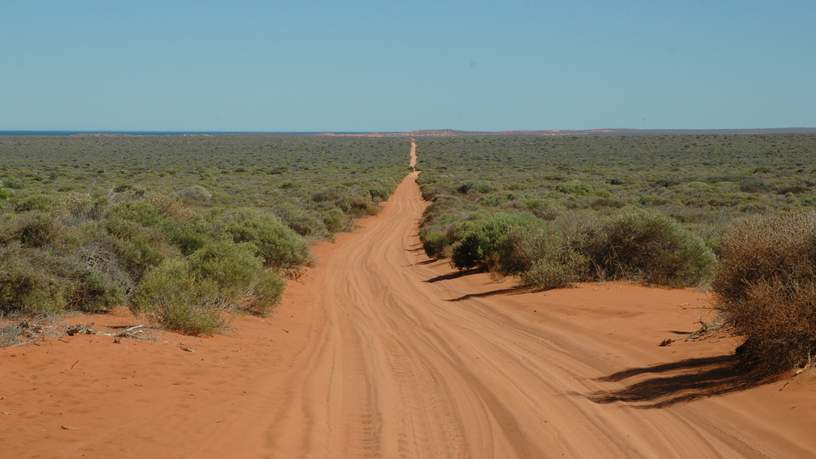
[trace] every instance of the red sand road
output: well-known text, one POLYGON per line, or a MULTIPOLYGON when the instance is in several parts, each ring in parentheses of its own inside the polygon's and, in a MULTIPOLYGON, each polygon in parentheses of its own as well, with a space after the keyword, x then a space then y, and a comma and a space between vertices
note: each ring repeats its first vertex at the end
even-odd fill
MULTIPOLYGON (((592 284, 542 293, 523 293, 484 274, 454 276, 446 263, 427 260, 418 244, 417 224, 425 207, 413 173, 404 180, 379 215, 362 221, 359 230, 315 247, 318 264, 289 286, 283 303, 271 318, 236 317, 228 335, 196 339, 163 332, 156 343, 125 340, 115 345, 108 336, 79 336, 0 351, 0 457, 248 457, 410 457, 592 457, 813 457, 816 447, 816 376, 809 371, 796 378, 713 397, 692 398, 735 388, 728 355, 736 344, 732 338, 687 343, 678 332, 693 330, 699 318, 708 316, 709 296, 698 291, 657 289, 621 283, 592 284), (679 340, 668 347, 657 346, 668 336, 679 340)), ((135 319, 122 312, 112 316, 93 316, 97 323, 132 323, 135 319)))

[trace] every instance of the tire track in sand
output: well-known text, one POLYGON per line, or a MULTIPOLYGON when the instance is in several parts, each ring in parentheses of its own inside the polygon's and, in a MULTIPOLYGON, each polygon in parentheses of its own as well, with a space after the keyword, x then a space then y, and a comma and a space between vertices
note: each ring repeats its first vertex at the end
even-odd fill
POLYGON ((410 161, 413 171, 400 184, 379 215, 362 220, 353 233, 338 235, 336 243, 319 243, 313 248, 319 263, 289 284, 282 304, 270 319, 236 317, 236 333, 208 338, 193 338, 163 333, 160 344, 99 342, 99 337, 74 337, 68 344, 59 342, 23 349, 1 349, 3 382, 0 397, 0 456, 9 457, 369 458, 658 457, 662 458, 769 457, 809 457, 816 448, 816 404, 811 386, 793 381, 783 392, 773 385, 659 409, 639 409, 633 405, 593 403, 586 394, 617 389, 649 377, 661 382, 665 374, 647 374, 621 382, 603 382, 598 379, 624 369, 732 352, 734 343, 678 343, 658 348, 667 331, 692 328, 699 312, 681 305, 703 306, 706 295, 688 290, 665 290, 610 283, 539 293, 506 293, 512 282, 499 283, 482 274, 428 282, 451 271, 446 261, 431 262, 424 255, 416 232, 426 206, 416 182, 417 144, 412 141, 410 161), (195 353, 179 352, 176 342, 194 347, 195 353))
MULTIPOLYGON (((467 298, 460 301, 445 300, 462 296, 462 290, 440 283, 425 282, 446 268, 426 262, 417 238, 418 223, 427 205, 421 198, 416 179, 416 144, 412 139, 410 155, 411 174, 404 179, 381 213, 321 263, 330 275, 316 289, 321 292, 320 308, 326 320, 318 345, 310 348, 305 363, 289 378, 290 400, 281 410, 288 413, 269 426, 270 448, 281 457, 530 457, 762 457, 766 455, 749 435, 729 435, 713 424, 714 420, 689 408, 645 410, 597 404, 580 395, 603 387, 593 379, 615 369, 597 355, 612 346, 625 344, 556 317, 550 322, 515 313, 503 303, 504 297, 467 298), (298 444, 296 451, 283 447, 298 444)), ((721 416, 748 424, 750 420, 718 406, 721 416)), ((458 285, 483 290, 485 285, 463 279, 458 285)), ((789 451, 806 452, 793 445, 789 451)), ((638 357, 636 348, 626 355, 638 357)), ((759 428, 747 424, 746 432, 759 428)))

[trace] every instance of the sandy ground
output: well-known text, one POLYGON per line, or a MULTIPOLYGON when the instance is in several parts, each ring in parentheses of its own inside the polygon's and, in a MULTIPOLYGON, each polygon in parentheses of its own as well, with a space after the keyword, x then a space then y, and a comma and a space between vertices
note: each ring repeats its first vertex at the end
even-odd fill
MULTIPOLYGON (((816 447, 816 378, 810 371, 792 379, 751 387, 733 367, 734 338, 685 341, 685 333, 696 328, 698 319, 710 317, 709 296, 694 290, 653 289, 624 283, 588 284, 571 289, 534 293, 517 290, 511 281, 495 281, 486 274, 456 275, 445 262, 428 260, 420 248, 416 228, 426 204, 421 200, 414 171, 401 184, 380 215, 361 221, 359 230, 313 248, 319 263, 289 285, 283 304, 270 318, 236 317, 228 335, 196 339, 158 331, 155 343, 126 339, 115 345, 110 337, 78 336, 0 351, 0 457, 233 457, 237 458, 452 457, 690 457, 813 457, 816 447), (667 347, 657 346, 666 337, 677 340, 667 347)), ((107 325, 135 323, 126 311, 81 319, 107 325)))
POLYGON ((415 139, 411 139, 410 148, 409 165, 412 169, 412 170, 416 171, 417 159, 417 145, 415 139))

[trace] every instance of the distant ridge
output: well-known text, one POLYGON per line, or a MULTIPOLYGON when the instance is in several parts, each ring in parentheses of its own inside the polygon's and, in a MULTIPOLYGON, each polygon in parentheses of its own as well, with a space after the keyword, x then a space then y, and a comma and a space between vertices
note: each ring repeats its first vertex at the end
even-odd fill
POLYGON ((329 131, 302 132, 246 131, 96 131, 42 130, 0 130, 0 137, 57 137, 80 136, 108 137, 151 136, 315 136, 340 137, 448 137, 471 136, 572 136, 627 135, 774 135, 788 134, 816 135, 816 128, 800 127, 785 128, 725 129, 651 129, 605 128, 581 130, 515 130, 493 131, 472 131, 448 129, 435 129, 408 131, 333 132, 329 131))
POLYGON ((407 131, 339 133, 326 132, 318 135, 345 137, 444 137, 471 136, 577 136, 600 135, 726 135, 794 134, 816 135, 816 128, 793 127, 795 128, 768 128, 746 129, 646 129, 606 128, 582 130, 517 130, 495 131, 469 131, 448 129, 407 131))

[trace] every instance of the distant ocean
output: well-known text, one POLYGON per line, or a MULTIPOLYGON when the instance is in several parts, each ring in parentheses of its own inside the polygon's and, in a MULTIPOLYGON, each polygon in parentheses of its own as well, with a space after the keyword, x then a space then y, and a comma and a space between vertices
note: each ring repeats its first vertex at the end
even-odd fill
POLYGON ((0 137, 20 136, 31 137, 56 137, 79 136, 212 136, 245 135, 316 135, 320 133, 316 132, 246 132, 224 131, 62 131, 58 130, 46 131, 6 130, 0 130, 0 137))

